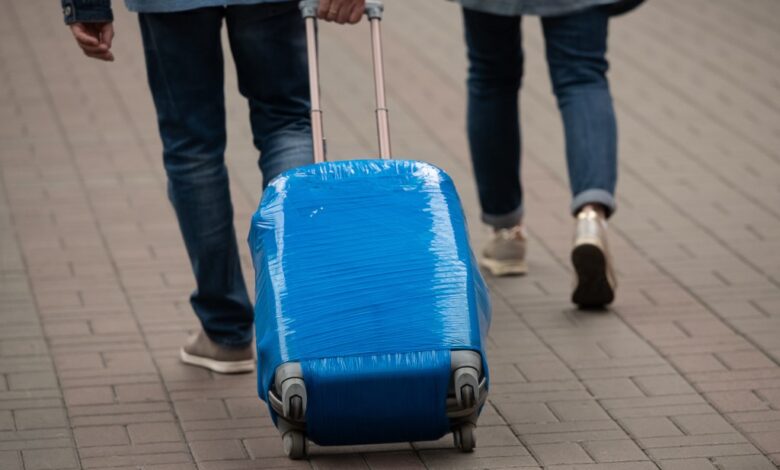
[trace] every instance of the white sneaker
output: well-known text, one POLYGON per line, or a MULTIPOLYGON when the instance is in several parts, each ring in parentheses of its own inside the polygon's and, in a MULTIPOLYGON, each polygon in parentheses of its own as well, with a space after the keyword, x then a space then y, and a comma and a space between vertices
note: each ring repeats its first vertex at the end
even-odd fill
POLYGON ((479 264, 495 276, 523 275, 527 273, 527 266, 525 262, 526 246, 527 241, 524 230, 520 224, 514 227, 506 229, 498 229, 494 231, 493 239, 484 247, 481 258, 479 260, 479 264))
POLYGON ((613 301, 617 284, 613 270, 606 235, 606 219, 597 211, 589 207, 580 211, 577 216, 574 245, 571 255, 571 259, 576 274, 575 285, 572 296, 572 302, 583 308, 597 308, 605 306, 613 301))
POLYGON ((180 350, 180 358, 182 362, 211 370, 218 373, 228 374, 250 372, 254 371, 255 365, 254 352, 251 344, 247 347, 236 349, 225 348, 212 341, 204 332, 200 332, 190 337, 187 342, 180 350))

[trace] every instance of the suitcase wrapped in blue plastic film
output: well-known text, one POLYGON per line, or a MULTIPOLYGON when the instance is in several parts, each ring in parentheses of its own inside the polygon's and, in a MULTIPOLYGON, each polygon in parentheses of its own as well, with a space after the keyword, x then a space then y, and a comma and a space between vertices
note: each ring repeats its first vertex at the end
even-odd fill
POLYGON ((252 220, 249 242, 256 274, 256 328, 259 396, 266 401, 288 450, 306 445, 306 437, 320 445, 364 444, 438 439, 452 430, 458 448, 473 449, 473 429, 487 394, 488 376, 485 347, 491 312, 486 288, 470 248, 463 211, 452 180, 445 172, 425 162, 398 160, 355 160, 322 163, 286 171, 270 183, 252 220))

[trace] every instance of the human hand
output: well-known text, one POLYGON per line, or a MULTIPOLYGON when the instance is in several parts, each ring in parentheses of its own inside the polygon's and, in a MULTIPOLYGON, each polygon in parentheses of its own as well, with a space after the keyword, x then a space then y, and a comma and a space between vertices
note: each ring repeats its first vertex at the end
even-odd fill
POLYGON ((333 21, 342 24, 347 23, 354 24, 359 22, 364 12, 365 6, 365 0, 319 0, 318 18, 328 21, 333 21))
POLYGON ((114 35, 114 31, 112 22, 78 22, 70 25, 71 31, 77 43, 84 53, 89 57, 105 61, 114 61, 114 56, 110 49, 114 35))

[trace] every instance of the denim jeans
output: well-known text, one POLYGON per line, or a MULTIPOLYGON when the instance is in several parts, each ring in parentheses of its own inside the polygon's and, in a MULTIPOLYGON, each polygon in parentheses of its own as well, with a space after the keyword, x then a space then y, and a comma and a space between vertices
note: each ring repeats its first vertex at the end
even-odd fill
POLYGON ((243 6, 213 7, 173 13, 143 13, 139 15, 149 82, 156 110, 163 147, 163 160, 168 179, 168 194, 176 213, 197 285, 189 300, 208 337, 225 347, 244 347, 252 341, 253 312, 240 267, 227 172, 224 160, 226 133, 221 26, 225 23, 237 73, 240 93, 248 99, 254 144, 260 153, 259 164, 265 184, 284 170, 312 162, 308 80, 304 25, 295 2, 243 6))
MULTIPOLYGON (((463 9, 465 32, 469 60, 468 87, 468 136, 484 222, 497 228, 507 228, 520 223, 523 213, 523 193, 520 178, 521 139, 518 106, 518 96, 523 74, 523 55, 521 43, 521 16, 501 16, 463 9)), ((595 7, 571 14, 542 18, 548 66, 553 89, 563 121, 570 186, 573 196, 571 209, 574 214, 585 204, 596 203, 605 207, 608 215, 615 210, 614 192, 617 178, 616 122, 606 74, 609 65, 605 59, 609 13, 605 8, 595 7)))

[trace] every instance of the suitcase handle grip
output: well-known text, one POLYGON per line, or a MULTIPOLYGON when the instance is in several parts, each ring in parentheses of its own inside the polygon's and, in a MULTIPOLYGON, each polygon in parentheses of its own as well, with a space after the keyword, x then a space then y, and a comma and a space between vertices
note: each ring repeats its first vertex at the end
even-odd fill
MULTIPOLYGON (((366 0, 365 7, 365 13, 369 19, 382 19, 384 7, 383 3, 378 0, 366 0)), ((312 17, 316 17, 319 6, 319 0, 301 0, 299 7, 304 18, 312 17)))
MULTIPOLYGON (((311 107, 311 121, 315 163, 325 162, 325 145, 320 97, 319 74, 319 66, 317 49, 316 18, 319 0, 303 0, 298 4, 306 25, 307 54, 308 60, 311 107)), ((388 112, 385 93, 384 74, 380 24, 383 14, 383 4, 376 0, 367 0, 365 9, 370 25, 372 54, 376 102, 376 117, 380 159, 386 159, 391 158, 388 112)))

